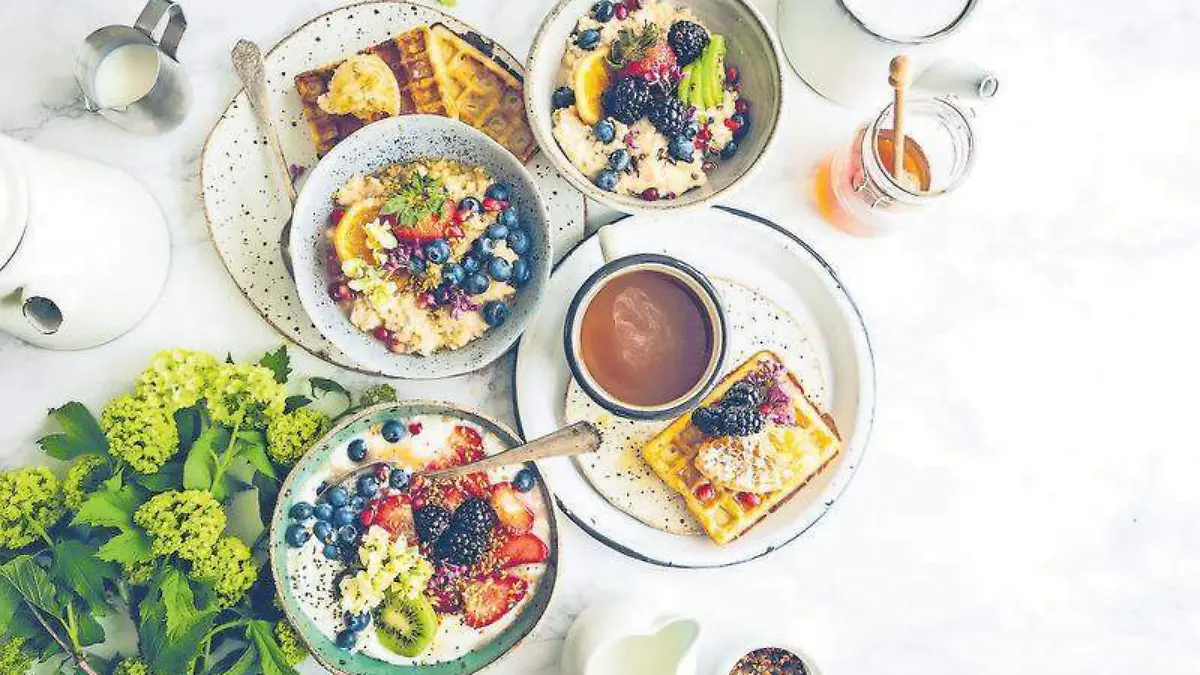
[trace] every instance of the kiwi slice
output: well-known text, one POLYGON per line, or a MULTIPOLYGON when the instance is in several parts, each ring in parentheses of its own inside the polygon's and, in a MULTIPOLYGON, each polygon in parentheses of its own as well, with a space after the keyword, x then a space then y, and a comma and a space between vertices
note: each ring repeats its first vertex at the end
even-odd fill
POLYGON ((412 599, 396 594, 388 594, 381 605, 375 611, 375 628, 380 643, 386 648, 402 656, 413 657, 420 655, 432 642, 438 627, 438 618, 430 602, 423 595, 412 599))

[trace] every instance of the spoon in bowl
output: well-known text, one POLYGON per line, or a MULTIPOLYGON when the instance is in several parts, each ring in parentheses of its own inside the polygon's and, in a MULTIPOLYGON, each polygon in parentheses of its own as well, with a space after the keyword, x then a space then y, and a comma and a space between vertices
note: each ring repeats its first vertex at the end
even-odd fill
MULTIPOLYGON (((601 447, 601 435, 594 425, 585 421, 581 421, 542 437, 499 453, 466 464, 433 471, 412 471, 412 477, 420 476, 425 479, 447 479, 470 473, 552 457, 570 456, 595 452, 601 447)), ((375 462, 326 480, 326 486, 318 491, 318 496, 330 488, 366 474, 373 474, 379 465, 387 465, 387 462, 375 462)))
POLYGON ((231 54, 234 67, 244 87, 253 111, 266 140, 277 176, 289 201, 289 213, 280 235, 280 247, 284 265, 289 275, 292 275, 292 263, 287 244, 290 233, 292 214, 297 198, 297 194, 271 116, 263 59, 260 49, 255 43, 241 38, 236 44, 231 54))

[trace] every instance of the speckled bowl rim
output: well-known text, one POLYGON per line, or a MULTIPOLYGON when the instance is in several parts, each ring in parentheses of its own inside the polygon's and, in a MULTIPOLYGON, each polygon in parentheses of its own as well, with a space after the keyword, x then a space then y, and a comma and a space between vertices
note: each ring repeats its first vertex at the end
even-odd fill
MULTIPOLYGON (((286 523, 288 518, 283 496, 286 491, 293 488, 294 470, 346 428, 377 413, 409 406, 441 407, 444 414, 477 418, 483 420, 507 437, 503 441, 518 444, 525 442, 524 437, 506 424, 485 413, 448 401, 436 399, 406 399, 400 401, 377 404, 343 416, 297 460, 280 485, 278 499, 267 529, 267 545, 268 561, 275 586, 275 596, 289 622, 296 623, 293 614, 308 618, 299 608, 289 606, 282 590, 284 582, 280 570, 287 566, 278 564, 275 542, 279 540, 279 528, 286 523)), ((527 631, 493 661, 474 670, 462 670, 460 675, 471 675, 495 666, 519 648, 524 640, 537 631, 554 601, 560 569, 562 565, 561 545, 555 508, 557 501, 549 485, 541 475, 533 461, 525 465, 532 468, 538 479, 536 483, 546 506, 550 553, 543 576, 549 578, 542 609, 527 631)), ((311 647, 301 631, 297 630, 299 638, 314 659, 323 667, 335 675, 356 675, 351 671, 343 670, 323 657, 311 647)), ((406 666, 390 664, 396 675, 415 674, 435 666, 406 666)), ((436 667, 448 666, 454 662, 444 662, 436 667)))
MULTIPOLYGON (((219 122, 244 91, 244 87, 236 90, 208 130, 201 148, 197 175, 198 197, 202 207, 209 237, 227 274, 249 305, 275 332, 313 356, 335 367, 364 375, 402 379, 390 376, 361 364, 347 365, 335 362, 325 353, 311 348, 292 338, 287 331, 281 330, 257 305, 250 297, 248 292, 236 281, 228 261, 217 246, 213 223, 204 194, 204 160, 219 122)), ((350 8, 379 4, 411 4, 441 15, 442 19, 461 26, 489 40, 495 50, 499 50, 506 63, 516 64, 523 70, 519 74, 523 83, 527 76, 523 64, 501 43, 469 23, 434 6, 402 0, 361 0, 325 11, 296 26, 280 38, 263 54, 264 60, 271 55, 285 42, 304 29, 333 14, 350 8)), ((586 232, 588 209, 587 199, 583 199, 582 220, 586 232)), ((476 369, 461 374, 468 374, 480 371, 492 365, 495 361, 478 366, 476 369)), ((513 351, 519 339, 506 352, 513 351)), ((558 169, 551 158, 551 166, 558 169)), ((574 184, 564 175, 570 184, 574 184)))
MULTIPOLYGON (((778 38, 764 14, 749 0, 725 0, 745 8, 768 44, 772 62, 772 79, 776 84, 778 95, 773 117, 775 122, 766 131, 766 137, 761 151, 733 181, 705 196, 682 204, 683 195, 673 200, 660 199, 652 202, 631 196, 625 196, 601 190, 583 175, 565 155, 553 137, 552 130, 535 123, 537 103, 534 99, 533 87, 527 85, 523 89, 527 117, 537 143, 563 177, 586 196, 604 205, 626 214, 649 214, 695 210, 713 205, 716 201, 730 196, 757 174, 766 156, 774 147, 788 89, 788 83, 783 71, 784 55, 778 38)), ((539 76, 533 67, 543 51, 562 49, 562 45, 552 45, 545 38, 552 24, 558 21, 568 5, 578 0, 558 0, 542 22, 534 36, 525 65, 526 80, 531 80, 539 76)))

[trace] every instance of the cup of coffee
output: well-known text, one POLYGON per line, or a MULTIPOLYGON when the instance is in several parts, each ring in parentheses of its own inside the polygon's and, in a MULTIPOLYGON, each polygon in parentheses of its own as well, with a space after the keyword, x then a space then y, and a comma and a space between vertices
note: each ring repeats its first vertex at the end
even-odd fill
POLYGON ((578 384, 596 403, 618 416, 647 421, 674 417, 698 405, 720 377, 727 350, 725 314, 712 283, 699 271, 676 258, 654 254, 638 254, 610 261, 590 276, 579 289, 568 309, 563 337, 567 361, 578 384))

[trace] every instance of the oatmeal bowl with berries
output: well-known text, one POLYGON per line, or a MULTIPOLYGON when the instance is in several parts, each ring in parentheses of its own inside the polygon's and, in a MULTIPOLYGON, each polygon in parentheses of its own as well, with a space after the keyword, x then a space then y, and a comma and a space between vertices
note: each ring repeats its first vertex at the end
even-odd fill
POLYGON ((535 38, 529 61, 525 91, 527 113, 540 145, 563 175, 590 197, 624 212, 649 212, 707 205, 747 180, 771 144, 779 120, 783 83, 779 46, 760 13, 745 0, 562 0, 550 13, 535 38))
POLYGON ((295 278, 303 306, 318 329, 348 355, 369 368, 397 377, 436 378, 468 372, 490 363, 514 343, 532 315, 548 276, 551 258, 547 214, 531 178, 517 159, 485 135, 451 119, 429 116, 409 116, 378 121, 353 134, 322 160, 309 177, 296 205, 289 243, 295 278))

